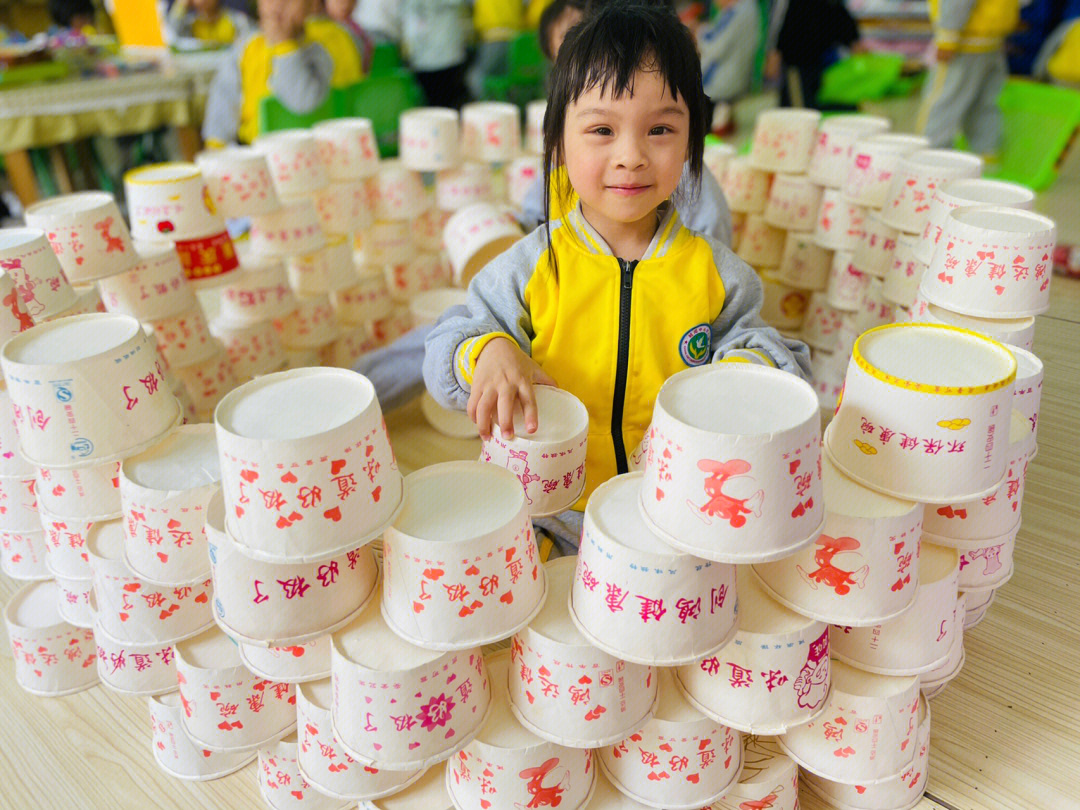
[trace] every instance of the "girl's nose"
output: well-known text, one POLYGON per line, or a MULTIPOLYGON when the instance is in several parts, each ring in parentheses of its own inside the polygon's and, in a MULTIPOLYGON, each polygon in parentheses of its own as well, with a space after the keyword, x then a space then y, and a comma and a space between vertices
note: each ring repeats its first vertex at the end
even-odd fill
POLYGON ((626 169, 638 169, 644 167, 647 163, 647 155, 643 145, 637 137, 625 136, 619 142, 616 157, 617 168, 626 169))

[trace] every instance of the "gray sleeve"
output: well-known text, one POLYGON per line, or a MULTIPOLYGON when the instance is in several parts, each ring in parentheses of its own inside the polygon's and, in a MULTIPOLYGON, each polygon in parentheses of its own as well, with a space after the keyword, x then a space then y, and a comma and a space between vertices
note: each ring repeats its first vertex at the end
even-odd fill
POLYGON ((953 35, 945 38, 954 41, 965 28, 970 17, 976 0, 940 0, 938 26, 939 31, 953 35))
POLYGON ((544 175, 542 171, 537 178, 529 187, 523 200, 519 220, 523 227, 530 230, 536 227, 546 219, 546 214, 543 204, 543 191, 544 175))
POLYGON ((720 360, 732 354, 746 356, 741 350, 753 350, 767 355, 778 368, 793 373, 807 381, 810 377, 810 358, 808 346, 800 341, 782 337, 776 329, 767 325, 759 316, 764 294, 762 284, 754 270, 724 246, 713 241, 714 255, 717 267, 725 288, 725 300, 721 312, 712 325, 712 341, 713 361, 720 360))
POLYGON ((317 43, 310 43, 292 52, 274 57, 269 83, 270 90, 285 107, 297 113, 305 113, 314 110, 324 102, 330 89, 330 81, 334 67, 332 58, 323 46, 317 43))
POLYGON ((202 129, 203 141, 216 141, 227 144, 236 141, 241 105, 241 79, 239 66, 241 56, 246 45, 246 40, 233 47, 227 57, 222 59, 209 87, 202 129))
POLYGON ((709 171, 703 169, 699 187, 695 189, 688 165, 684 170, 679 186, 673 196, 678 213, 684 225, 691 230, 716 239, 730 247, 732 240, 732 216, 724 195, 717 181, 709 171))
POLYGON ((1032 68, 1032 76, 1037 79, 1045 80, 1049 77, 1047 67, 1049 62, 1061 45, 1072 25, 1080 24, 1080 20, 1072 19, 1060 24, 1049 34, 1041 46, 1032 68))
MULTIPOLYGON (((412 400, 422 392, 424 387, 423 368, 425 341, 433 326, 425 325, 413 329, 390 344, 361 356, 352 368, 367 377, 372 383, 383 411, 392 410, 412 400)), ((462 314, 466 312, 465 307, 453 307, 448 313, 462 314)))
POLYGON ((524 300, 525 289, 546 246, 546 238, 543 228, 538 228, 488 264, 469 284, 464 314, 445 313, 426 339, 423 369, 424 380, 430 394, 442 407, 463 410, 467 403, 471 388, 462 377, 456 362, 459 347, 467 340, 495 332, 505 332, 512 337, 523 352, 531 355, 531 342, 534 335, 530 313, 524 300))

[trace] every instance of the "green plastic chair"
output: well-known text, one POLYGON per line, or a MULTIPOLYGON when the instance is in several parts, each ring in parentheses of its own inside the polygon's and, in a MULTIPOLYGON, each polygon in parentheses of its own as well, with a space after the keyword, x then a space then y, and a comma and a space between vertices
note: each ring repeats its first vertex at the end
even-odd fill
POLYGON ((423 91, 410 72, 403 68, 384 75, 376 75, 342 90, 341 115, 371 118, 375 132, 380 154, 384 158, 397 156, 398 152, 398 120, 401 113, 413 107, 422 106, 425 102, 423 91))
POLYGON ((1020 183, 1036 190, 1045 189, 1056 180, 1058 162, 1080 124, 1080 91, 1021 79, 1009 79, 997 101, 1003 116, 1003 138, 1000 164, 989 176, 1020 183))
POLYGON ((377 44, 373 50, 369 76, 385 75, 403 67, 402 61, 397 46, 390 42, 377 44))
POLYGON ((824 72, 817 98, 818 103, 823 105, 856 106, 863 101, 880 99, 891 93, 900 82, 905 59, 902 55, 886 53, 866 53, 852 55, 833 64, 824 72))
POLYGON ((299 113, 290 109, 274 96, 265 97, 260 103, 259 112, 259 132, 264 133, 293 128, 308 128, 321 121, 332 118, 341 117, 342 89, 333 88, 319 107, 309 113, 299 113))

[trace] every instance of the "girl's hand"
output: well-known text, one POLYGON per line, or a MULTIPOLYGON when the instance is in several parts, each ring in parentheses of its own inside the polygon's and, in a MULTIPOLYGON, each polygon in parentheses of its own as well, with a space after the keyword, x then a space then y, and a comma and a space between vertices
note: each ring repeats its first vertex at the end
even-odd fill
POLYGON ((554 379, 545 373, 536 362, 507 338, 496 338, 485 346, 477 359, 473 377, 471 394, 467 406, 467 413, 477 426, 480 436, 485 440, 491 439, 492 423, 496 419, 503 436, 509 439, 514 438, 514 414, 520 402, 528 434, 536 431, 538 422, 537 407, 532 384, 558 385, 554 379))

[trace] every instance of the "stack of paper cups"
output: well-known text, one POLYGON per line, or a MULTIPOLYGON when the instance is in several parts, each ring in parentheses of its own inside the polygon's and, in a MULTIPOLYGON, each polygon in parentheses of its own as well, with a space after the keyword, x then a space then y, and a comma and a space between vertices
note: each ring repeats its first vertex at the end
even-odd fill
POLYGON ((257 753, 253 748, 231 753, 220 753, 201 748, 190 739, 183 727, 182 719, 183 709, 180 695, 176 692, 148 698, 151 726, 151 750, 158 766, 170 776, 187 781, 207 781, 223 777, 241 769, 256 758, 257 753))
POLYGON ((234 218, 269 213, 280 206, 266 156, 256 149, 246 146, 234 146, 229 148, 205 151, 196 156, 195 161, 203 176, 215 208, 223 217, 234 218))
MULTIPOLYGON (((17 333, 52 316, 66 311, 76 303, 76 294, 68 283, 55 253, 43 230, 34 228, 6 228, 0 231, 0 266, 6 275, 3 291, 4 309, 11 312, 11 325, 2 329, 2 337, 17 333)), ((9 319, 5 314, 5 325, 9 319)))
POLYGON ((43 230, 68 282, 75 284, 83 284, 127 271, 136 264, 137 258, 127 226, 112 195, 104 192, 90 191, 56 197, 29 206, 25 212, 26 226, 43 230))
POLYGON ((948 213, 956 208, 985 205, 993 205, 1030 210, 1034 201, 1034 192, 1024 186, 1001 181, 978 178, 954 180, 934 189, 926 224, 915 252, 917 258, 927 265, 931 262, 942 235, 948 213))

